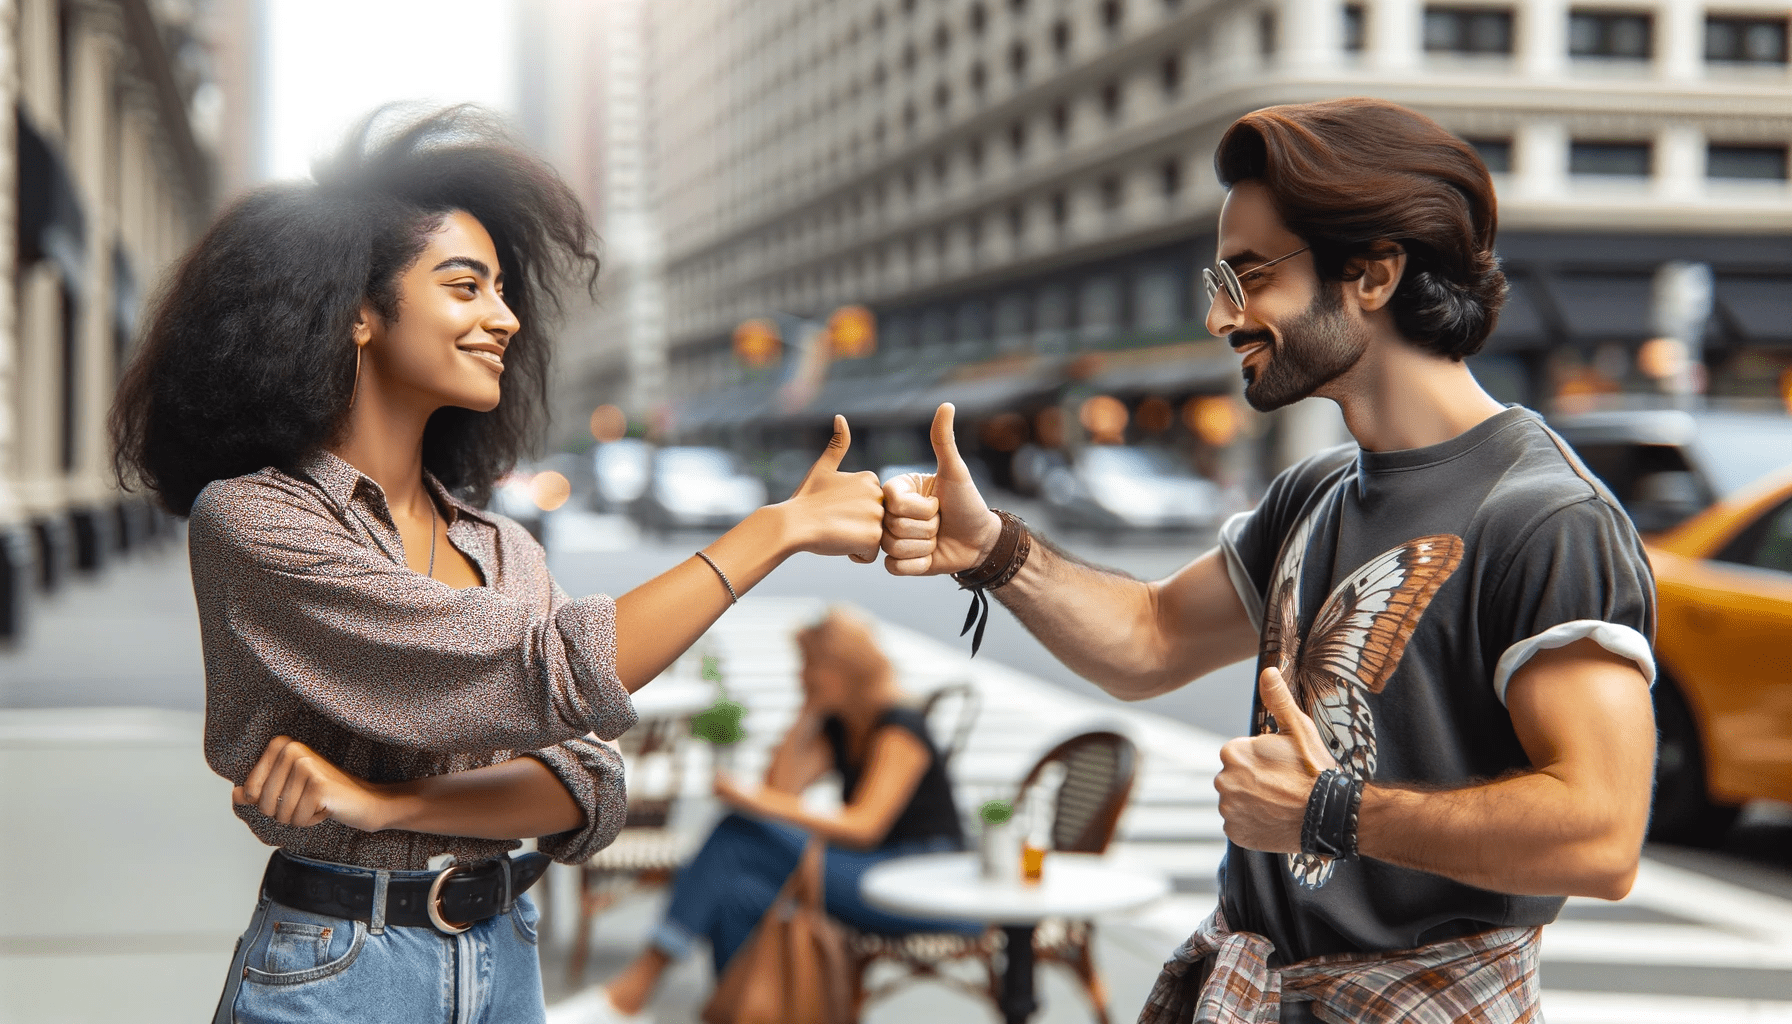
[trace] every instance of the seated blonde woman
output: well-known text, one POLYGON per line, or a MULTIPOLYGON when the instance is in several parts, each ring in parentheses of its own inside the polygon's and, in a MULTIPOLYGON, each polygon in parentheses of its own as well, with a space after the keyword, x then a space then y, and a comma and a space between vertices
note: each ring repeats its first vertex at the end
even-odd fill
POLYGON ((964 840, 946 769, 918 710, 905 703, 891 667, 865 623, 837 610, 798 634, 805 700, 795 722, 774 753, 761 788, 751 792, 718 773, 716 795, 733 807, 675 881, 667 913, 650 938, 648 948, 608 985, 609 1003, 623 1016, 640 1012, 669 964, 688 955, 694 938, 709 939, 717 977, 744 943, 794 868, 811 834, 826 840, 825 899, 828 914, 862 931, 896 933, 920 930, 979 933, 980 926, 903 918, 868 906, 860 897, 859 879, 871 866, 896 856, 964 848, 964 840), (837 814, 818 815, 802 808, 801 793, 831 769, 842 776, 842 807, 837 814))

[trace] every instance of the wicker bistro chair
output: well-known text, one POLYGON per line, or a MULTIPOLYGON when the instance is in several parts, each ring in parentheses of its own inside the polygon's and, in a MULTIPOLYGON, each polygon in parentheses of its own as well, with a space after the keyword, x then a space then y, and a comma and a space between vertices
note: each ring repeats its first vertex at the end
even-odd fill
POLYGON ((980 711, 980 697, 972 684, 964 681, 955 681, 942 685, 927 695, 921 706, 921 712, 932 735, 947 737, 945 744, 939 748, 942 761, 948 765, 964 748, 980 711))
POLYGON ((689 838, 672 826, 672 818, 683 783, 683 760, 691 729, 689 716, 668 716, 643 720, 617 740, 631 779, 626 820, 615 841, 578 868, 578 919, 567 967, 568 986, 579 987, 589 954, 590 935, 597 917, 628 894, 667 885, 691 852, 689 838), (648 773, 639 770, 657 758, 667 763, 664 784, 639 793, 631 781, 648 773))
MULTIPOLYGON (((1061 765, 1065 773, 1056 793, 1051 833, 1053 851, 1098 854, 1107 851, 1136 779, 1137 751, 1130 739, 1110 731, 1094 731, 1069 738, 1048 751, 1029 771, 1016 791, 1016 806, 1051 764, 1061 765)), ((992 927, 976 938, 946 932, 884 936, 848 931, 848 950, 852 963, 854 1020, 867 1004, 914 980, 928 978, 997 1003, 1002 988, 997 956, 1003 947, 1003 930, 992 927), (872 989, 865 986, 869 971, 882 962, 898 966, 900 975, 872 989), (974 984, 947 972, 949 965, 968 961, 979 965, 980 981, 974 984)), ((1106 989, 1093 961, 1094 922, 1087 920, 1047 919, 1034 930, 1034 963, 1056 962, 1068 968, 1082 984, 1099 1024, 1109 1024, 1106 989)))

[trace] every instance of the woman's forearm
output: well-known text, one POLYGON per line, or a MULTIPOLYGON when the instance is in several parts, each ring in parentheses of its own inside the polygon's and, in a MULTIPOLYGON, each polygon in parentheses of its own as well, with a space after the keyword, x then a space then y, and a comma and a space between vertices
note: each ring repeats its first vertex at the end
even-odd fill
POLYGON ((531 838, 566 832, 583 827, 586 815, 563 783, 542 761, 526 756, 486 767, 378 786, 387 811, 378 827, 461 837, 499 840, 531 838))
MULTIPOLYGON (((632 693, 660 674, 687 649, 732 605, 732 598, 715 569, 694 555, 678 565, 616 599, 617 669, 624 687, 632 693)), ((744 595, 794 552, 786 505, 764 506, 704 549, 732 584, 736 595, 744 595)))
POLYGON ((805 809, 800 794, 763 789, 751 797, 751 810, 764 816, 774 818, 801 829, 830 843, 844 847, 864 849, 876 845, 888 828, 888 823, 865 811, 848 806, 837 816, 815 814, 805 809))

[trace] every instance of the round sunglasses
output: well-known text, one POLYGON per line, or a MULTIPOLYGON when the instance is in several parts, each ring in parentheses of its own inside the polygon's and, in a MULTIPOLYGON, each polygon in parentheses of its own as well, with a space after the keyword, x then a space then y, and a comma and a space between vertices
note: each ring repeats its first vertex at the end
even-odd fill
MULTIPOLYGON (((1220 260, 1214 268, 1203 268, 1202 274, 1207 299, 1211 303, 1222 287, 1238 311, 1243 313, 1246 303, 1246 294, 1243 287, 1241 277, 1226 260, 1220 260)), ((1243 276, 1250 276, 1308 250, 1308 246, 1248 268, 1243 276)))

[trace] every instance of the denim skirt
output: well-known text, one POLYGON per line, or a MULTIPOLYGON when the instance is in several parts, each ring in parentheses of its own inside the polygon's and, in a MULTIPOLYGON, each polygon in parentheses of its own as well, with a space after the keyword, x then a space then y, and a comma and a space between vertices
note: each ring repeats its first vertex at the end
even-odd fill
MULTIPOLYGON (((479 922, 462 934, 447 935, 428 927, 398 927, 307 913, 261 897, 235 951, 213 1024, 364 1024, 373 1020, 389 1024, 544 1024, 545 1014, 538 955, 538 910, 526 893, 506 912, 479 922)), ((435 872, 393 872, 392 879, 432 878, 435 872)), ((373 876, 371 869, 325 864, 335 871, 373 876)))

